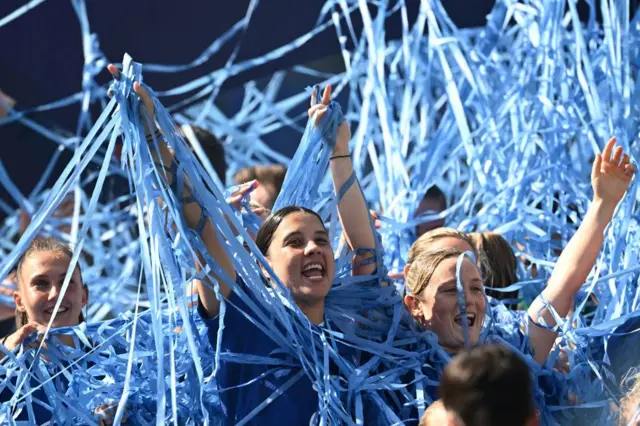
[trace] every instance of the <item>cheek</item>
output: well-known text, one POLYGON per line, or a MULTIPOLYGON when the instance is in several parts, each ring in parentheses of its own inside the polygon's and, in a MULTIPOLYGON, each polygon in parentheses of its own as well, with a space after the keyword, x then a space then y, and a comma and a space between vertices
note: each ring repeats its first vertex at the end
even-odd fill
POLYGON ((478 296, 478 300, 477 303, 480 308, 481 314, 482 312, 483 316, 486 309, 486 299, 484 295, 485 294, 480 293, 478 296))
POLYGON ((42 303, 46 301, 47 297, 43 293, 39 292, 34 289, 28 289, 25 291, 21 292, 21 296, 22 302, 25 306, 26 309, 31 309, 29 308, 35 307, 42 303))
POLYGON ((333 270, 335 269, 335 264, 334 253, 330 245, 327 245, 324 250, 324 258, 325 256, 326 265, 333 270))
POLYGON ((454 312, 457 306, 457 298, 443 295, 439 295, 434 298, 435 302, 433 308, 434 315, 441 318, 445 318, 451 316, 454 312))
POLYGON ((291 250, 283 249, 278 252, 272 259, 277 259, 275 262, 271 261, 271 265, 274 271, 281 280, 286 284, 289 278, 294 277, 297 271, 298 275, 300 268, 299 263, 297 260, 298 257, 296 253, 291 250))

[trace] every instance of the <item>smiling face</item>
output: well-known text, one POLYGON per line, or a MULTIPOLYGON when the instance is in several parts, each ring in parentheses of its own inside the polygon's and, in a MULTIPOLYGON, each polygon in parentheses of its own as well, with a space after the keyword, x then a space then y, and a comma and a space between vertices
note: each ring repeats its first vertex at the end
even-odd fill
MULTIPOLYGON (((61 293, 61 289, 69 266, 70 260, 66 254, 55 251, 37 251, 32 253, 22 262, 19 272, 19 279, 18 288, 14 295, 14 299, 18 310, 27 314, 29 320, 37 323, 43 326, 47 326, 51 318, 53 310, 61 293)), ((79 268, 74 271, 52 326, 55 327, 74 326, 79 324, 82 311, 87 302, 88 295, 86 289, 83 285, 79 268)))
POLYGON ((294 212, 283 218, 273 235, 272 241, 266 254, 270 265, 280 279, 290 290, 294 300, 299 305, 313 305, 323 301, 329 290, 333 281, 335 266, 333 252, 326 229, 315 215, 304 212, 294 212))
MULTIPOLYGON (((428 281, 417 294, 406 295, 405 302, 415 320, 426 328, 437 334, 440 345, 453 353, 464 348, 464 339, 461 316, 459 307, 456 275, 457 251, 452 251, 452 255, 441 260, 433 270, 428 281)), ((475 345, 478 341, 484 320, 486 303, 482 281, 477 267, 469 258, 465 257, 461 270, 469 331, 469 345, 475 345)))

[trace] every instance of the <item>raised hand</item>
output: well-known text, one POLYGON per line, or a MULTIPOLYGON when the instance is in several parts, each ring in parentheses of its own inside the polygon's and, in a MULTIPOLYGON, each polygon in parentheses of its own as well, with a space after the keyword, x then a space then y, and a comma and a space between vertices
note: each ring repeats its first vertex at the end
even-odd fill
MULTIPOLYGON (((153 119, 155 110, 153 102, 147 90, 136 81, 135 81, 133 85, 134 92, 139 96, 147 110, 149 116, 153 124, 153 119)), ((107 67, 108 70, 115 79, 120 79, 120 72, 115 65, 109 64, 107 67)), ((146 118, 145 120, 143 120, 145 127, 145 133, 148 137, 152 132, 147 126, 146 118)))
MULTIPOLYGON (((312 93, 311 100, 311 105, 308 111, 309 118, 312 118, 316 114, 316 119, 315 124, 317 125, 326 112, 331 101, 331 95, 332 89, 331 85, 327 85, 324 90, 321 102, 314 105, 315 91, 312 93)), ((335 155, 349 154, 349 143, 351 136, 350 127, 346 120, 338 126, 337 138, 333 153, 335 155)))
POLYGON ((34 322, 30 322, 28 323, 6 338, 3 343, 6 348, 10 350, 14 350, 17 347, 24 342, 25 339, 42 327, 38 324, 34 322))
POLYGON ((600 201, 615 206, 621 200, 631 181, 635 173, 635 167, 630 164, 630 160, 628 155, 623 153, 623 148, 620 146, 615 147, 616 139, 614 136, 608 142, 602 154, 598 153, 593 164, 591 179, 594 192, 594 201, 600 201))
MULTIPOLYGON (((259 184, 257 180, 254 180, 241 185, 240 185, 239 189, 229 196, 227 203, 231 205, 237 209, 241 211, 242 207, 240 203, 247 193, 249 193, 255 189, 259 184)), ((263 219, 263 220, 270 215, 271 211, 267 208, 254 201, 250 201, 249 205, 252 212, 263 219)))

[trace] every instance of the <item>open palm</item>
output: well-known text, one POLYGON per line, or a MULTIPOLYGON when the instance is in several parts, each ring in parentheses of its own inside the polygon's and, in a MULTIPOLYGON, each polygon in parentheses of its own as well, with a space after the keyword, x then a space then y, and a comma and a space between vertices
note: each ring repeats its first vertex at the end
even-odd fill
POLYGON ((602 154, 598 153, 594 161, 593 166, 591 179, 594 192, 594 199, 599 199, 605 202, 617 204, 621 200, 631 181, 635 173, 635 167, 630 164, 630 160, 628 155, 623 153, 623 148, 620 146, 615 147, 616 139, 614 136, 608 142, 602 154))

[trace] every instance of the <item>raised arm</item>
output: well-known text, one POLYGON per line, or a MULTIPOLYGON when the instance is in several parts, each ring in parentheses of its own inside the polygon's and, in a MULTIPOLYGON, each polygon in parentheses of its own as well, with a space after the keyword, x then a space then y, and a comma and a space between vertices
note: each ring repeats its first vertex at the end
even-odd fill
MULTIPOLYGON (((216 229, 211 220, 207 219, 201 234, 202 240, 207 249, 208 253, 227 275, 231 280, 236 281, 236 272, 231 261, 219 240, 216 229)), ((220 302, 212 289, 212 282, 207 282, 196 281, 196 286, 199 296, 201 305, 210 317, 216 316, 219 311, 220 302)), ((202 209, 196 201, 183 205, 182 211, 185 221, 190 228, 197 229, 202 213, 202 209)), ((158 143, 159 155, 154 153, 154 160, 163 164, 168 171, 174 156, 170 149, 160 137, 158 143)), ((133 86, 136 94, 141 98, 149 116, 153 119, 155 110, 153 103, 146 89, 136 81, 133 86)), ((228 297, 232 290, 221 278, 212 273, 213 277, 219 284, 220 292, 224 297, 228 297)), ((111 63, 107 68, 115 78, 119 78, 119 70, 111 63)), ((174 177, 169 174, 164 175, 170 185, 174 177)), ((146 128, 145 131, 148 136, 154 132, 146 128)), ((198 262, 205 263, 201 257, 198 262)))
MULTIPOLYGON (((344 195, 338 206, 338 212, 346 242, 352 250, 375 248, 375 235, 370 220, 370 213, 357 179, 350 187, 344 195)), ((335 190, 338 195, 341 189, 348 181, 354 171, 349 149, 349 143, 351 136, 349 125, 346 120, 339 125, 335 148, 331 156, 330 165, 335 190)), ((365 260, 373 256, 373 253, 355 254, 353 262, 353 275, 368 275, 373 273, 375 269, 375 264, 357 266, 365 260)), ((331 85, 324 89, 322 102, 310 108, 309 113, 310 118, 317 113, 317 121, 325 113, 331 100, 331 85)))
MULTIPOLYGON (((541 294, 555 310, 560 317, 565 317, 573 306, 575 295, 586 280, 596 261, 604 240, 604 230, 611 220, 617 205, 624 195, 635 172, 628 157, 620 146, 614 149, 616 139, 612 138, 607 144, 602 155, 598 153, 593 164, 591 179, 594 192, 593 200, 580 226, 563 251, 558 260, 546 287, 541 294)), ((529 318, 530 341, 535 351, 535 358, 541 365, 545 362, 557 336, 557 332, 551 332, 530 322, 538 322, 542 319, 550 328, 557 324, 542 300, 538 297, 528 310, 529 318)))

